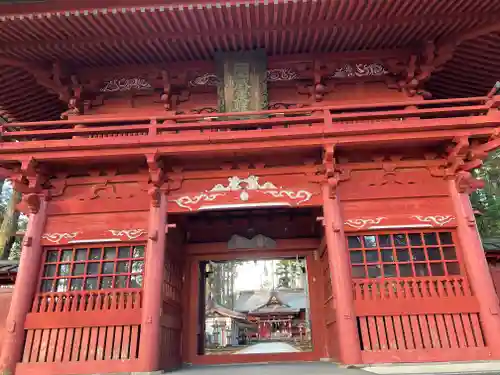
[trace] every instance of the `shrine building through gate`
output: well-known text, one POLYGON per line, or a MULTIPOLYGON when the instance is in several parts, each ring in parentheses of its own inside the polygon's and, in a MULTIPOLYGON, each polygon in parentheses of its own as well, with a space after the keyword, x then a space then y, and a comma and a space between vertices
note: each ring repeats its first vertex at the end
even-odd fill
POLYGON ((0 5, 0 172, 24 196, 17 209, 30 216, 1 344, 0 371, 17 375, 39 374, 58 375, 174 370, 186 364, 311 360, 356 364, 500 359, 500 306, 478 234, 469 195, 482 186, 472 173, 499 144, 499 63, 487 52, 500 47, 499 1, 397 0, 370 2, 347 0, 229 2, 183 1, 160 6, 132 0, 71 1, 48 0, 34 3, 0 5), (306 314, 312 328, 311 349, 288 353, 225 355, 204 355, 205 308, 241 327, 274 318, 266 303, 282 306, 280 321, 292 337, 292 319, 305 319, 304 306, 287 302, 278 292, 248 310, 234 311, 217 305, 206 296, 204 269, 208 261, 304 258, 309 298, 306 314))

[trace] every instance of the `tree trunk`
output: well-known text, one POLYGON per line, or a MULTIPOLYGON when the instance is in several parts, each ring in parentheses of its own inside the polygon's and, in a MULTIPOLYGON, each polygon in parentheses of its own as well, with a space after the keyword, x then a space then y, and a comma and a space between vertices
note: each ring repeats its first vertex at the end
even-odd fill
POLYGON ((0 227, 0 259, 4 260, 8 259, 13 245, 14 243, 16 231, 17 231, 20 212, 16 210, 16 205, 20 202, 21 198, 21 194, 12 189, 12 193, 6 208, 3 216, 3 220, 0 227))

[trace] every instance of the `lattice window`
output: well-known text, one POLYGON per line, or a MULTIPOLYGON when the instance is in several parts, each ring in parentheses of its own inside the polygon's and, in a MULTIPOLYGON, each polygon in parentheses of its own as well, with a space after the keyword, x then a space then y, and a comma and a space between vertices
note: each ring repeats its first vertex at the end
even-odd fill
POLYGON ((347 236, 348 245, 352 270, 353 279, 377 278, 447 276, 456 276, 462 274, 457 255, 456 249, 454 245, 452 232, 401 232, 378 234, 367 233, 347 236))
POLYGON ((120 288, 142 288, 144 268, 144 245, 123 245, 115 246, 111 245, 103 246, 46 248, 40 287, 40 292, 58 292, 120 288))

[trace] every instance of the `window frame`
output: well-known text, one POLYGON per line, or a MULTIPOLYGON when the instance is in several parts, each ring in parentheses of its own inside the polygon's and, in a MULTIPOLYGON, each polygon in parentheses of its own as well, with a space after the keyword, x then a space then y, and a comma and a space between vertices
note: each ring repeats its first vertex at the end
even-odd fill
POLYGON ((56 293, 88 292, 97 291, 132 289, 139 290, 143 288, 146 250, 146 242, 123 242, 67 244, 43 247, 37 290, 37 294, 56 293), (100 257, 91 258, 92 250, 100 249, 100 257), (81 280, 81 285, 76 289, 72 289, 73 280, 81 280), (120 249, 129 248, 127 257, 120 253, 120 249), (114 269, 104 272, 105 264, 111 264, 114 269), (46 280, 51 280, 50 290, 44 288, 46 280), (87 280, 96 281, 92 288, 88 288, 87 280), (120 263, 126 266, 126 271, 117 270, 120 263), (91 264, 97 264, 97 270, 88 271, 91 264), (64 273, 60 275, 61 267, 68 265, 68 269, 64 273), (51 252, 57 254, 54 261, 48 258, 51 252), (137 263, 140 270, 134 273, 133 263, 137 263), (46 274, 47 267, 54 267, 53 273, 46 274), (70 258, 64 258, 64 253, 71 251, 70 258), (83 270, 76 271, 76 265, 83 265, 83 270), (118 284, 118 280, 125 281, 124 287, 118 284), (59 285, 63 286, 65 281, 65 290, 59 290, 59 285), (110 249, 114 249, 114 257, 108 257, 111 255, 110 249), (139 256, 133 256, 136 248, 139 252, 139 256), (133 277, 138 284, 132 285, 133 277), (80 257, 85 250, 85 258, 80 257), (59 280, 64 280, 60 285, 59 280), (106 255, 107 250, 110 255, 106 255))
POLYGON ((466 271, 463 265, 463 260, 455 229, 439 229, 435 228, 415 229, 396 228, 385 231, 373 231, 345 232, 345 239, 348 252, 351 275, 352 280, 364 281, 371 280, 437 279, 465 278, 466 271), (406 244, 396 245, 394 236, 404 234, 406 238, 406 244), (426 244, 424 235, 434 234, 437 244, 426 244), (439 249, 439 259, 430 259, 428 249, 439 249), (350 246, 349 237, 359 237, 361 247, 350 246), (365 244, 365 237, 375 237, 375 246, 369 248, 365 244), (378 260, 368 261, 366 251, 377 252, 378 260), (390 245, 380 246, 380 236, 389 236, 390 245), (404 250, 408 256, 408 260, 398 260, 398 250, 404 250), (420 234, 421 244, 412 244, 410 237, 420 234), (420 250, 425 259, 415 260, 413 250, 420 250), (392 261, 384 260, 383 251, 392 251, 392 261), (361 253, 361 261, 353 263, 353 255, 356 251, 361 253), (386 276, 385 266, 392 266, 395 275, 386 276), (426 274, 419 274, 415 265, 425 265, 426 274), (449 233, 450 242, 442 242, 441 233, 449 233), (445 249, 454 249, 454 258, 445 256, 445 249), (375 275, 370 275, 369 267, 379 268, 375 275), (363 276, 355 276, 357 267, 360 271, 363 266, 363 276), (439 268, 444 272, 440 276, 432 273, 439 268), (406 267, 403 277, 401 271, 401 265, 410 265, 406 267), (434 268, 430 266, 435 264, 440 264, 434 268))

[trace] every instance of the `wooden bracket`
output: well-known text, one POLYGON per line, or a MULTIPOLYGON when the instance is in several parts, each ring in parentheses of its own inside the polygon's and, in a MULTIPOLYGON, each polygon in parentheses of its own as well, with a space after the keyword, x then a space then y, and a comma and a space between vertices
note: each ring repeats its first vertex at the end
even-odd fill
POLYGON ((146 154, 146 160, 148 165, 150 181, 153 186, 159 187, 163 184, 164 180, 164 169, 163 171, 164 165, 157 152, 152 154, 146 154))

